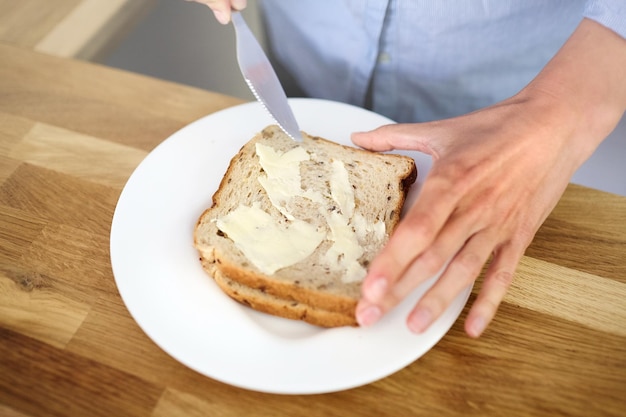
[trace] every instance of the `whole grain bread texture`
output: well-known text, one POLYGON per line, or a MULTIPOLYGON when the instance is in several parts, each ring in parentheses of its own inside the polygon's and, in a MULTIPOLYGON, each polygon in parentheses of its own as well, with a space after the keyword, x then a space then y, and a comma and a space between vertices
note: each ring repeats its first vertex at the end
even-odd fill
POLYGON ((340 161, 347 171, 354 198, 354 223, 357 216, 368 225, 384 224, 384 237, 369 230, 358 238, 363 252, 357 262, 365 269, 386 242, 398 223, 409 186, 416 181, 417 171, 413 158, 399 155, 376 153, 339 144, 303 133, 303 142, 295 142, 277 126, 271 125, 266 128, 245 144, 233 158, 212 199, 212 206, 201 214, 194 231, 194 246, 198 250, 202 267, 225 293, 239 302, 259 311, 324 327, 356 325, 355 308, 360 296, 361 279, 346 280, 346 271, 328 264, 326 256, 333 244, 333 234, 326 213, 338 212, 338 204, 329 191, 333 161, 340 161), (241 206, 260 208, 275 220, 277 227, 289 227, 290 219, 273 204, 258 178, 265 174, 256 150, 257 143, 268 146, 280 153, 285 153, 297 147, 303 147, 311 158, 300 162, 301 189, 317 191, 324 199, 314 201, 301 196, 295 197, 290 206, 290 213, 295 218, 306 222, 327 235, 309 256, 295 264, 286 266, 270 274, 265 273, 246 257, 238 245, 218 227, 218 221, 241 206))

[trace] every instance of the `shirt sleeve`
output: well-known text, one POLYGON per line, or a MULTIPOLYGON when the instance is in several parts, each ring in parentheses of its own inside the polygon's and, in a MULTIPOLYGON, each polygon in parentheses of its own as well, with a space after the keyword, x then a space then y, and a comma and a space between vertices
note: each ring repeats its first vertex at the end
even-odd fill
POLYGON ((588 0, 585 5, 583 16, 599 23, 612 30, 624 38, 626 38, 626 0, 588 0))

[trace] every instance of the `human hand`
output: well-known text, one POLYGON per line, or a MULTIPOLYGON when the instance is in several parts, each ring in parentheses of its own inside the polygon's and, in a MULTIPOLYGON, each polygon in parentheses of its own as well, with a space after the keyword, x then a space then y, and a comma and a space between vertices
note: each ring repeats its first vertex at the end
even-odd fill
POLYGON ((430 123, 389 125, 367 133, 355 133, 352 138, 356 144, 372 150, 411 149, 429 153, 434 159, 432 168, 417 199, 395 231, 384 249, 371 264, 362 289, 363 297, 357 308, 357 318, 362 325, 369 325, 397 304, 415 288, 442 269, 449 259, 449 264, 439 279, 417 304, 406 321, 412 332, 421 333, 447 308, 458 294, 475 280, 492 253, 493 258, 485 274, 483 286, 467 318, 466 333, 477 338, 492 319, 512 280, 517 264, 539 227, 556 204, 580 160, 568 147, 567 131, 546 121, 550 119, 561 120, 551 109, 549 103, 518 97, 487 109, 454 119, 430 123))
POLYGON ((443 312, 462 290, 473 283, 490 256, 492 260, 486 270, 482 286, 467 316, 464 328, 470 337, 478 337, 492 320, 512 281, 517 264, 540 226, 559 200, 572 175, 616 125, 626 110, 626 85, 622 71, 626 64, 626 39, 593 21, 584 19, 573 35, 541 73, 519 94, 494 106, 461 117, 428 123, 388 125, 370 132, 352 134, 354 144, 373 150, 411 149, 427 153, 433 157, 433 165, 414 204, 395 230, 386 246, 370 264, 368 274, 362 285, 362 298, 355 311, 360 325, 373 324, 423 282, 443 269, 441 276, 417 303, 407 318, 407 326, 416 333, 424 332, 443 312))
POLYGON ((220 23, 225 25, 229 23, 231 18, 231 11, 235 10, 239 11, 245 9, 247 5, 247 0, 186 0, 206 4, 212 10, 216 18, 220 23))

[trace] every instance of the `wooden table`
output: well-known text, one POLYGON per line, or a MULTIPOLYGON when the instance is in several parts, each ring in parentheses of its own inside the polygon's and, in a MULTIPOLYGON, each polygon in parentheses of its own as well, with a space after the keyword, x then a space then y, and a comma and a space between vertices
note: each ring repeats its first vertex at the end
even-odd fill
POLYGON ((59 56, 93 60, 97 60, 121 39, 121 38, 148 9, 155 4, 156 0, 0 0, 0 41, 59 56))
POLYGON ((405 416, 626 415, 626 198, 571 185, 523 258, 513 285, 492 325, 478 341, 467 338, 461 326, 468 308, 445 337, 430 352, 406 368, 378 382, 344 392, 310 396, 280 396, 247 391, 217 382, 190 370, 164 353, 144 334, 130 316, 117 291, 112 274, 109 255, 110 224, 117 200, 128 176, 147 153, 179 128, 205 115, 239 103, 237 99, 84 62, 50 56, 0 43, 0 415, 7 416, 405 416))

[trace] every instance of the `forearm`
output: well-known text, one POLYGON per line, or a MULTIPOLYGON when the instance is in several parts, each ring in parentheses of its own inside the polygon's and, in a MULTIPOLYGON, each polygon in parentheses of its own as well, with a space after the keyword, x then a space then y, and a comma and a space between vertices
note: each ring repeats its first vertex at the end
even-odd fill
POLYGON ((558 107, 562 119, 567 125, 562 128, 569 130, 570 135, 565 135, 577 151, 578 165, 587 159, 599 144, 614 128, 626 110, 626 40, 611 30, 589 19, 584 19, 570 38, 556 55, 532 82, 520 93, 520 97, 545 97, 558 107))

